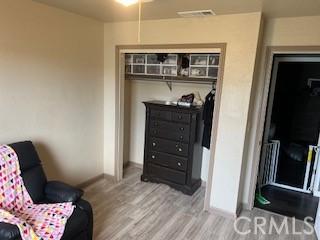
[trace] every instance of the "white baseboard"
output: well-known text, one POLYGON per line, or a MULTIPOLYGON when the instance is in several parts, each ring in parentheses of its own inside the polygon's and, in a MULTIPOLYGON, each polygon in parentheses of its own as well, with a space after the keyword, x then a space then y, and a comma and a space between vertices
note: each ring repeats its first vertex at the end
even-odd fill
POLYGON ((143 169, 143 164, 132 162, 127 162, 124 167, 124 168, 127 167, 134 167, 138 168, 143 169))
POLYGON ((105 174, 101 174, 99 175, 98 175, 83 182, 77 185, 78 188, 85 188, 100 180, 104 178, 105 174))
POLYGON ((115 176, 113 176, 108 174, 104 174, 103 176, 105 180, 106 179, 112 181, 115 183, 116 183, 116 179, 115 176))
POLYGON ((234 213, 223 210, 218 208, 212 207, 211 206, 208 212, 212 214, 221 216, 228 219, 234 220, 236 219, 238 215, 238 210, 237 213, 234 213))
POLYGON ((242 210, 246 210, 250 211, 253 209, 251 209, 249 204, 247 203, 242 203, 241 206, 242 210))

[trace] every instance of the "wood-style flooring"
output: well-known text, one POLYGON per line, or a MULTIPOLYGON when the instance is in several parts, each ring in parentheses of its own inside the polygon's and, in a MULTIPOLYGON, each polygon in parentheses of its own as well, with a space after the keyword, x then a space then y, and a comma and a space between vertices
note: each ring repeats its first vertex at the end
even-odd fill
MULTIPOLYGON (((286 234, 284 230, 279 235, 274 230, 269 234, 265 235, 258 231, 255 235, 253 224, 248 221, 239 221, 239 229, 243 231, 251 230, 251 233, 247 235, 240 235, 236 233, 233 226, 234 221, 220 216, 208 213, 203 211, 203 206, 205 190, 204 188, 199 189, 193 196, 187 196, 162 184, 145 183, 140 181, 141 170, 134 167, 130 167, 124 170, 124 180, 120 183, 114 183, 110 180, 104 179, 97 182, 85 189, 85 198, 92 203, 94 211, 94 240, 125 240, 129 239, 150 240, 242 240, 256 239, 271 240, 284 239, 289 240, 293 239, 298 240, 312 240, 317 238, 313 235, 299 234, 286 234)), ((253 219, 254 217, 261 216, 269 219, 274 218, 279 224, 284 217, 261 210, 255 209, 252 211, 245 211, 241 215, 253 219)), ((302 221, 296 221, 296 231, 300 232, 303 228, 307 229, 302 221)), ((262 228, 267 232, 269 231, 269 224, 262 228)), ((289 230, 292 230, 292 224, 289 220, 289 230)))

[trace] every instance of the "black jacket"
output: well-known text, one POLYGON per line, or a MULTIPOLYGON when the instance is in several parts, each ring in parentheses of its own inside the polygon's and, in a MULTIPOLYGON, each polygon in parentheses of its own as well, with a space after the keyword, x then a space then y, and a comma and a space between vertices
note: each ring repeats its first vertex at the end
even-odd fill
POLYGON ((212 126, 212 121, 214 109, 215 97, 215 91, 211 91, 206 97, 205 100, 203 113, 204 129, 203 135, 202 146, 207 147, 205 148, 210 149, 211 136, 212 126))

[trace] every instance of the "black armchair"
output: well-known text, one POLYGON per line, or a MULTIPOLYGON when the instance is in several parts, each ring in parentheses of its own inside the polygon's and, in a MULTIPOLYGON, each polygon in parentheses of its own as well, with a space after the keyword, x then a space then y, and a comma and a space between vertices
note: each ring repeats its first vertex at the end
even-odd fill
MULTIPOLYGON (((73 213, 67 222, 64 233, 61 240, 92 240, 93 226, 93 214, 91 205, 86 201, 82 199, 83 191, 63 183, 55 181, 47 181, 45 174, 41 165, 41 162, 33 144, 29 141, 23 142, 9 144, 14 149, 18 156, 20 165, 21 173, 25 185, 34 203, 50 203, 67 202, 72 201, 76 206, 73 213)), ((21 240, 20 234, 18 228, 14 225, 0 222, 0 240, 21 240)))

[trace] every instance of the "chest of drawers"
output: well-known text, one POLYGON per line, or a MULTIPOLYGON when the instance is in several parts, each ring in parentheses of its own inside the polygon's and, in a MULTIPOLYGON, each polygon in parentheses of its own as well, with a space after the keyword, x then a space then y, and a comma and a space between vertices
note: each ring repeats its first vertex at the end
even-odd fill
POLYGON ((145 147, 144 154, 144 159, 143 174, 141 177, 141 181, 147 181, 166 184, 186 194, 192 195, 201 185, 201 175, 202 153, 201 139, 203 130, 201 117, 202 107, 180 108, 174 105, 168 105, 158 101, 151 101, 149 102, 144 102, 146 109, 145 147))

